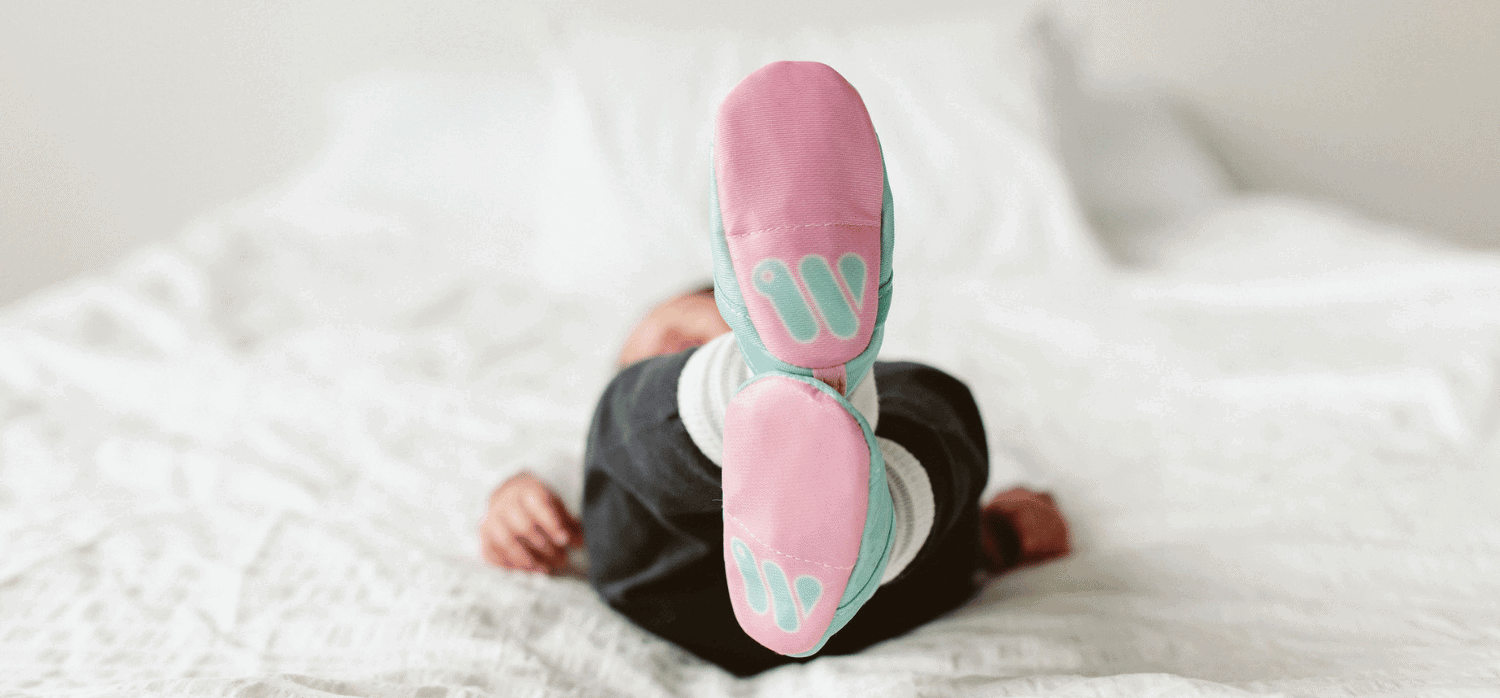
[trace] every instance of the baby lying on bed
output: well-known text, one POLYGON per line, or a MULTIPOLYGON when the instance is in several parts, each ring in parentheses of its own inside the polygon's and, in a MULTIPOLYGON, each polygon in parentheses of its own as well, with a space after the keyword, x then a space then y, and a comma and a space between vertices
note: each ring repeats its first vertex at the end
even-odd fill
POLYGON ((506 568, 553 573, 566 567, 566 549, 588 540, 590 580, 606 602, 639 625, 740 676, 819 654, 848 654, 908 631, 957 607, 972 595, 979 568, 995 573, 1067 554, 1067 527, 1050 496, 1014 488, 979 507, 989 470, 985 436, 977 406, 964 383, 934 368, 914 363, 876 361, 891 295, 892 202, 878 141, 859 95, 839 74, 823 64, 780 62, 752 73, 729 94, 716 116, 714 286, 660 304, 633 330, 619 359, 622 369, 606 389, 593 416, 585 456, 585 495, 581 521, 535 476, 520 473, 496 488, 480 530, 485 558, 506 568))

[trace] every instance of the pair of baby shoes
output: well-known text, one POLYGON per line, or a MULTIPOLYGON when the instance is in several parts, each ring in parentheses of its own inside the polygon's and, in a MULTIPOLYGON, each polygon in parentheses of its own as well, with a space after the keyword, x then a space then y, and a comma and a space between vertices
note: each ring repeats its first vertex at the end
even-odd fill
POLYGON ((749 637, 783 655, 804 656, 816 653, 876 592, 888 561, 894 520, 882 456, 869 424, 846 398, 872 371, 891 297, 892 202, 879 141, 859 93, 831 67, 815 62, 776 62, 755 71, 735 87, 720 106, 715 127, 713 252, 715 299, 753 375, 732 397, 725 416, 723 468, 724 555, 729 592, 736 617, 749 637))

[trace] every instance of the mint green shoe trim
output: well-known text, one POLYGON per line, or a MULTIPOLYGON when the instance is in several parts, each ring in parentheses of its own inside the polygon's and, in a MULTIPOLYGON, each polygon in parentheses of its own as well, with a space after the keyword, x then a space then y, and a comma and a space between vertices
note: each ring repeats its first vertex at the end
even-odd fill
POLYGON ((731 541, 731 552, 744 582, 747 600, 752 610, 757 614, 764 614, 767 610, 768 598, 757 568, 753 554, 742 540, 734 537, 731 541))
POLYGON ((776 562, 768 560, 761 565, 773 598, 776 625, 782 630, 789 633, 796 632, 800 626, 796 605, 784 571, 776 562))
MULTIPOLYGON (((861 429, 870 453, 870 468, 867 513, 862 535, 859 553, 842 597, 839 601, 829 628, 813 649, 791 656, 804 657, 816 654, 830 638, 847 624, 878 589, 886 568, 893 539, 894 509, 890 496, 883 457, 875 437, 866 420, 845 397, 822 381, 810 377, 779 371, 770 371, 765 374, 754 376, 743 384, 740 389, 760 379, 772 376, 786 377, 806 383, 833 398, 854 418, 861 429)), ((776 593, 772 582, 772 594, 776 593)))
MULTIPOLYGON (((753 378, 765 372, 775 371, 808 378, 812 377, 812 370, 788 364, 779 360, 765 349, 743 309, 729 306, 716 295, 716 299, 721 315, 734 331, 741 354, 751 369, 753 378)), ((883 341, 883 323, 877 323, 869 345, 866 350, 846 363, 847 394, 852 394, 869 371, 876 359, 883 341)), ((891 285, 880 288, 878 316, 883 317, 888 311, 892 294, 891 285)))
MULTIPOLYGON (((807 255, 799 262, 799 271, 820 312, 833 335, 841 339, 848 339, 854 336, 859 328, 859 321, 838 283, 827 261, 821 255, 807 255)), ((845 259, 851 258, 858 259, 856 255, 845 255, 845 259)), ((794 284, 791 290, 796 291, 794 284)))
MULTIPOLYGON (((871 368, 883 343, 883 334, 884 326, 883 322, 878 322, 872 335, 869 345, 866 350, 846 363, 847 394, 852 394, 871 368)), ((884 318, 888 312, 892 294, 892 286, 888 284, 879 289, 877 317, 884 318)))
MULTIPOLYGON (((894 205, 893 198, 889 183, 888 173, 884 173, 882 213, 882 249, 880 285, 884 286, 890 283, 892 276, 892 255, 894 243, 894 205)), ((884 169, 883 154, 882 150, 882 164, 884 169)), ((885 315, 880 315, 882 321, 885 315)))
MULTIPOLYGON (((729 255, 719 202, 716 174, 712 174, 711 179, 712 228, 710 237, 716 302, 723 314, 728 307, 738 309, 733 315, 741 317, 748 323, 744 303, 729 255)), ((725 314, 725 318, 737 333, 739 329, 730 319, 731 314, 725 314)))

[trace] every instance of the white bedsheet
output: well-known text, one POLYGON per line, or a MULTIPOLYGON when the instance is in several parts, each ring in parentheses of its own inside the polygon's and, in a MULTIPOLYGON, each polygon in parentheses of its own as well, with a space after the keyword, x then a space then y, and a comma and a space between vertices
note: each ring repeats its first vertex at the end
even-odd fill
POLYGON ((177 242, 143 251, 114 271, 54 288, 0 314, 0 693, 162 695, 862 695, 1495 695, 1500 681, 1500 258, 1424 245, 1335 211, 1277 199, 1233 199, 1132 254, 1141 267, 991 276, 928 259, 901 272, 886 355, 919 358, 955 372, 975 386, 997 452, 1050 481, 1076 535, 1077 552, 1067 560, 1004 577, 955 614, 858 656, 825 659, 740 681, 640 631, 602 605, 582 581, 498 572, 478 559, 475 525, 496 482, 524 466, 544 474, 577 504, 582 433, 623 331, 647 299, 544 291, 523 262, 471 235, 436 235, 463 223, 391 202, 361 206, 305 183, 209 218, 177 242))

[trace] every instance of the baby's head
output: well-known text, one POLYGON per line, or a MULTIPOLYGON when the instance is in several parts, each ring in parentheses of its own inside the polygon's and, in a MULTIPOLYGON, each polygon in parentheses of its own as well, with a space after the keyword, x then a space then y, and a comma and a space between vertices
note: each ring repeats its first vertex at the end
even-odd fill
POLYGON ((635 327, 627 338, 618 359, 619 366, 624 367, 650 357, 674 353, 705 344, 710 340, 732 330, 720 316, 714 300, 712 288, 707 288, 673 297, 655 306, 635 327))

